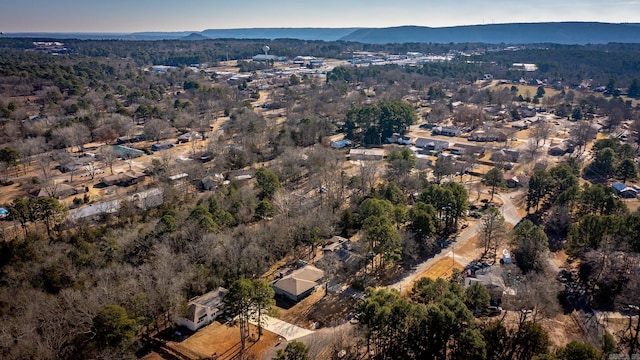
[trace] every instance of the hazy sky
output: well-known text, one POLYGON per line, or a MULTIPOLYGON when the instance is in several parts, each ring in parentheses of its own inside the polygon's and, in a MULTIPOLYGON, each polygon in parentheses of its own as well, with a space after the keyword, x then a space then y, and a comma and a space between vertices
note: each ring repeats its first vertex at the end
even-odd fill
POLYGON ((321 0, 317 1, 297 0, 235 0, 229 1, 209 0, 3 0, 0 6, 0 32, 123 32, 146 31, 198 31, 213 28, 274 27, 382 27, 406 25, 416 25, 437 27, 467 24, 482 24, 516 22, 571 21, 640 22, 640 0, 445 0, 321 0))

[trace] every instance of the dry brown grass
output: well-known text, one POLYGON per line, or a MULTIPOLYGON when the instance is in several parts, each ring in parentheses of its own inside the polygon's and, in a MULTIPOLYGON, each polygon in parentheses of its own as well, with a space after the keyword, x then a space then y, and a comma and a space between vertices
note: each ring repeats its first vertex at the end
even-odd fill
MULTIPOLYGON (((187 355, 191 355, 190 358, 197 359, 194 355, 200 355, 204 358, 217 354, 218 359, 236 359, 240 353, 240 346, 239 329, 236 325, 232 327, 215 322, 210 325, 200 330, 186 340, 180 343, 168 343, 169 347, 184 354, 186 349, 187 355)), ((245 353, 249 358, 253 357, 257 359, 261 358, 272 348, 278 343, 278 335, 264 330, 261 339, 257 342, 257 328, 251 324, 250 329, 251 338, 247 340, 245 353)))

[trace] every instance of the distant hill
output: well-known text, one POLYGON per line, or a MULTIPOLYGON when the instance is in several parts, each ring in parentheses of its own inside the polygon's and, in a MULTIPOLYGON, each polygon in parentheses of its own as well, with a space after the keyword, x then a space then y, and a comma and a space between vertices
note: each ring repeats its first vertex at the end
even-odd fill
POLYGON ((179 38, 179 40, 196 41, 204 40, 208 40, 211 39, 198 33, 191 33, 190 35, 183 37, 179 38))
POLYGON ((81 39, 157 40, 200 40, 221 38, 238 39, 270 39, 285 38, 307 40, 335 41, 339 40, 373 44, 417 42, 422 43, 482 43, 497 44, 501 43, 512 44, 548 43, 567 44, 598 44, 614 42, 621 43, 640 43, 640 23, 625 23, 619 24, 591 22, 556 22, 554 23, 520 23, 460 26, 436 28, 415 26, 407 26, 384 28, 249 28, 227 29, 210 29, 199 32, 188 31, 182 32, 139 32, 126 34, 119 33, 5 33, 2 37, 18 37, 60 39, 76 38, 81 39))
POLYGON ((625 43, 640 43, 640 26, 636 24, 619 24, 588 22, 560 22, 556 23, 523 23, 479 25, 433 28, 428 27, 408 26, 384 28, 359 29, 339 40, 367 43, 405 43, 410 42, 433 43, 497 43, 519 44, 538 43, 576 44, 593 44, 614 42, 625 43))
POLYGON ((312 40, 335 41, 349 35, 360 28, 240 28, 238 29, 210 29, 202 31, 201 34, 209 38, 229 38, 252 39, 268 39, 287 38, 305 40, 312 40))

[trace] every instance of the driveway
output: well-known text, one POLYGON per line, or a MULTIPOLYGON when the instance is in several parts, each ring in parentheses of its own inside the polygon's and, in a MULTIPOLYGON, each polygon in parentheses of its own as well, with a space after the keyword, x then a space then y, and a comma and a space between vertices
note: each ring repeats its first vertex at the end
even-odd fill
POLYGON ((494 195, 503 201, 503 205, 500 209, 503 216, 506 222, 514 226, 519 223, 522 219, 518 213, 514 204, 512 200, 523 195, 525 191, 521 189, 517 191, 503 194, 497 193, 494 195))
MULTIPOLYGON (((282 337, 288 341, 294 340, 314 333, 314 331, 305 329, 275 318, 268 316, 263 316, 263 328, 282 337)), ((253 319, 249 321, 256 326, 256 323, 253 319)))

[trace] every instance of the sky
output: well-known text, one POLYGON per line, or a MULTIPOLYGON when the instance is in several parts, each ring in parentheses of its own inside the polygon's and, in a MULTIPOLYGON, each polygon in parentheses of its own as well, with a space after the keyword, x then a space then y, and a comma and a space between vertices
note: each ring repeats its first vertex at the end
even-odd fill
POLYGON ((207 29, 247 28, 260 27, 385 27, 411 25, 435 27, 499 23, 563 21, 593 21, 619 23, 630 22, 640 23, 640 0, 392 0, 323 0, 317 1, 295 0, 234 0, 228 1, 212 0, 0 0, 0 32, 92 32, 123 33, 145 31, 201 31, 207 29))

